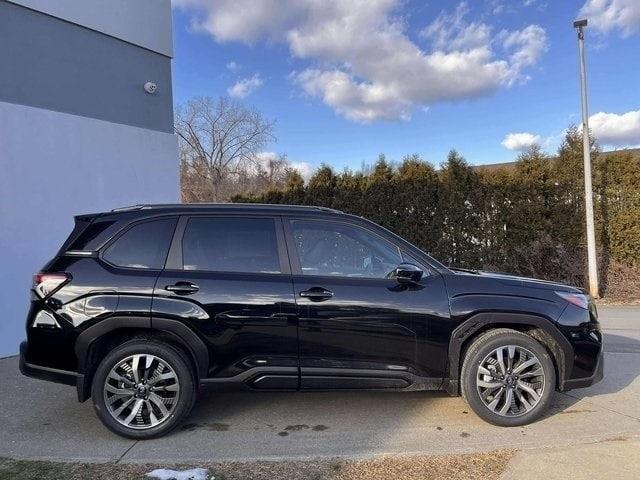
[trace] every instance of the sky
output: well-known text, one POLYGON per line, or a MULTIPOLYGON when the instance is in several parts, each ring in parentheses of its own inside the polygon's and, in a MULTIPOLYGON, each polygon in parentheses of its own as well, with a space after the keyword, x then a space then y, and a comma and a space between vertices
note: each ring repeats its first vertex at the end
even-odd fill
POLYGON ((175 105, 197 96, 231 96, 260 111, 267 118, 276 120, 276 141, 264 151, 283 154, 306 174, 324 162, 339 171, 373 163, 381 153, 394 162, 413 152, 438 166, 452 148, 460 152, 472 165, 513 161, 522 150, 537 142, 547 152, 555 152, 568 125, 581 123, 577 36, 572 24, 575 19, 587 17, 586 44, 590 126, 604 150, 640 145, 640 0, 483 0, 463 1, 391 0, 172 0, 174 29, 173 85, 175 105))

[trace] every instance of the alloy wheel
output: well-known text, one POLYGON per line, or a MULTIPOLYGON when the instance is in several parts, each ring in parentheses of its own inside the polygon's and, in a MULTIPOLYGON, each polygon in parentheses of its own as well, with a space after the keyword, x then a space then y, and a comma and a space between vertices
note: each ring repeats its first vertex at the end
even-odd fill
POLYGON ((118 422, 126 427, 139 430, 152 428, 166 421, 171 415, 176 407, 180 393, 180 385, 175 371, 167 362, 156 356, 148 354, 135 354, 126 357, 117 363, 110 371, 104 383, 103 391, 105 404, 111 416, 118 422))
POLYGON ((545 377, 544 370, 540 361, 530 350, 516 345, 509 345, 499 347, 490 352, 478 366, 477 377, 477 389, 483 403, 492 412, 505 417, 515 417, 523 415, 533 410, 541 400, 545 386, 545 377))

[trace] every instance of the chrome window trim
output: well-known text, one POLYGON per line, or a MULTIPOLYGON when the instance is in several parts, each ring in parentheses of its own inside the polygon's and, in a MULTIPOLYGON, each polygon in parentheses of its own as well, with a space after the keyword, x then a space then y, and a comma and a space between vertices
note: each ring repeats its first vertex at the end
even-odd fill
POLYGON ((97 252, 92 250, 68 250, 63 254, 66 256, 88 257, 93 257, 97 256, 97 252))

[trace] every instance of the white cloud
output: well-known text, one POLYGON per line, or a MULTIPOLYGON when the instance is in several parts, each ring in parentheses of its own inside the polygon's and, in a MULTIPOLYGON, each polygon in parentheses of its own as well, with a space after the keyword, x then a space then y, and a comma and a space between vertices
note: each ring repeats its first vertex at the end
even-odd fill
POLYGON ((405 33, 405 23, 398 12, 403 0, 174 0, 174 5, 195 9, 192 27, 197 31, 206 32, 220 42, 236 41, 250 44, 260 41, 287 43, 292 57, 308 60, 312 65, 291 74, 290 78, 308 95, 319 98, 341 115, 358 122, 369 122, 381 119, 408 119, 414 108, 437 102, 477 97, 527 78, 522 71, 535 63, 546 47, 547 42, 545 30, 533 24, 520 31, 501 32, 497 43, 490 26, 480 21, 466 21, 468 9, 464 2, 450 14, 443 13, 423 31, 423 39, 431 45, 423 49, 405 33))
POLYGON ((453 51, 469 49, 481 47, 491 42, 491 28, 487 25, 481 22, 475 22, 467 23, 464 18, 469 12, 469 8, 465 2, 459 4, 453 13, 449 15, 443 12, 429 25, 420 32, 421 37, 432 39, 432 48, 443 51, 453 51))
POLYGON ((542 145, 545 150, 550 151, 556 151, 561 145, 567 134, 567 129, 565 129, 560 132, 556 134, 552 134, 544 138, 542 145))
POLYGON ((613 30, 618 30, 623 37, 629 36, 640 31, 640 0, 587 0, 579 12, 579 17, 585 17, 589 20, 589 25, 602 32, 607 33, 613 30))
POLYGON ((265 38, 276 40, 282 38, 292 19, 302 14, 302 1, 298 7, 296 0, 171 0, 174 6, 185 8, 195 8, 199 14, 191 19, 191 30, 209 33, 218 41, 222 42, 231 41, 241 41, 249 44, 265 38))
POLYGON ((305 181, 309 180, 309 179, 315 171, 315 167, 310 164, 306 162, 291 162, 291 167, 297 170, 301 175, 305 181))
POLYGON ((595 137, 599 143, 616 147, 629 146, 640 144, 640 110, 626 112, 622 114, 599 112, 589 117, 589 127, 595 137))
POLYGON ((310 178, 315 170, 315 167, 309 163, 302 161, 290 161, 285 157, 275 152, 268 151, 264 151, 257 154, 256 159, 257 163, 264 169, 269 169, 269 162, 284 160, 287 164, 290 167, 297 170, 301 175, 305 181, 310 178))
POLYGON ((231 61, 226 64, 226 68, 232 72, 235 73, 243 67, 238 63, 235 61, 231 61))
POLYGON ((492 14, 494 15, 498 15, 503 13, 508 10, 507 9, 506 5, 505 5, 503 0, 488 0, 489 4, 489 10, 490 8, 492 14))
POLYGON ((263 85, 263 81, 258 74, 254 74, 253 76, 242 79, 238 81, 232 86, 227 90, 228 94, 232 97, 239 98, 244 98, 254 92, 258 88, 263 85))
POLYGON ((531 25, 521 30, 508 33, 508 32, 503 33, 503 44, 505 48, 514 50, 510 57, 511 63, 515 71, 519 72, 527 67, 533 66, 544 52, 548 49, 545 32, 543 28, 537 25, 531 25))
POLYGON ((541 141, 541 137, 530 133, 522 132, 520 133, 511 133, 507 135, 501 143, 504 147, 510 150, 522 151, 527 149, 534 145, 539 145, 541 141))

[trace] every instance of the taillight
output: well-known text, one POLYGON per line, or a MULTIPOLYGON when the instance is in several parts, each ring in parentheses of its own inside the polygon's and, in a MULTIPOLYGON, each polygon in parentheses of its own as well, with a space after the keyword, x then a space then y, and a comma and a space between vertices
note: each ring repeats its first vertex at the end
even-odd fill
POLYGON ((60 288, 72 278, 70 274, 65 272, 47 273, 40 272, 33 275, 33 288, 40 297, 44 299, 48 297, 60 288))
POLYGON ((589 296, 585 294, 557 291, 555 293, 562 298, 566 300, 570 303, 586 310, 589 308, 589 296))

